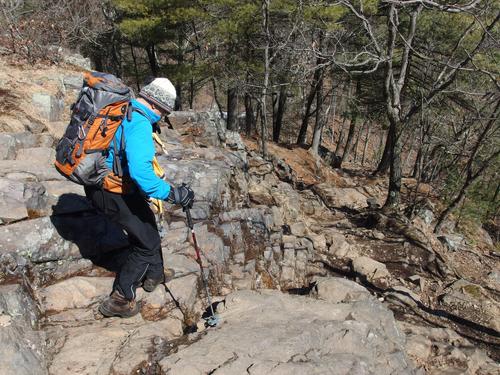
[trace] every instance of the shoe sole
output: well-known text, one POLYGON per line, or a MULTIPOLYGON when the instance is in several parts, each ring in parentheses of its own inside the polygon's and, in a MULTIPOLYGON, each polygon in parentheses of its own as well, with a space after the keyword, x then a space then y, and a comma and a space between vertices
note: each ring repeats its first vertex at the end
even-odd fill
POLYGON ((109 310, 107 310, 103 305, 99 306, 98 311, 105 317, 113 317, 128 318, 132 317, 136 315, 140 312, 140 306, 136 312, 131 311, 133 312, 126 313, 128 312, 120 313, 113 312, 109 310))

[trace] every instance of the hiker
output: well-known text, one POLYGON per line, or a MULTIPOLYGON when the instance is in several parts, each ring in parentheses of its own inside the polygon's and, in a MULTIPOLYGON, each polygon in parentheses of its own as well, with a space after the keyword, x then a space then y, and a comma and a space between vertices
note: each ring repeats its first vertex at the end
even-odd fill
POLYGON ((176 95, 175 88, 167 78, 155 78, 141 89, 137 99, 131 99, 128 110, 128 115, 124 118, 121 126, 117 128, 113 141, 114 147, 109 147, 106 163, 109 170, 118 165, 122 171, 124 183, 128 183, 126 191, 119 193, 108 191, 105 187, 85 186, 85 193, 96 209, 102 212, 112 221, 124 228, 128 236, 131 248, 128 258, 116 277, 111 295, 99 306, 99 311, 105 316, 131 317, 139 313, 140 307, 136 300, 136 289, 141 283, 144 290, 151 292, 160 284, 173 276, 173 270, 168 269, 164 270, 161 248, 161 241, 153 211, 149 207, 148 198, 160 199, 187 208, 191 207, 194 199, 194 191, 188 186, 173 187, 155 174, 153 167, 155 149, 152 136, 154 127, 159 120, 173 111, 176 95))

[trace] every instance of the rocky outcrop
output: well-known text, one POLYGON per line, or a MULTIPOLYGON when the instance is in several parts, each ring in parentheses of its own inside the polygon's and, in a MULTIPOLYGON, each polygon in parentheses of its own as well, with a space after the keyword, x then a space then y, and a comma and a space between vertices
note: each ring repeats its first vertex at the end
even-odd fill
POLYGON ((38 314, 34 303, 31 298, 23 289, 20 285, 4 285, 0 287, 0 340, 2 344, 0 346, 0 364, 1 372, 5 374, 36 375, 48 375, 45 352, 44 333, 36 329, 38 321, 38 314))
POLYGON ((167 374, 234 374, 245 373, 257 375, 272 374, 303 374, 312 372, 335 374, 355 374, 413 373, 413 369, 404 352, 405 337, 398 331, 393 315, 375 300, 336 304, 306 297, 285 295, 275 291, 263 290, 258 292, 250 291, 235 292, 225 298, 224 311, 219 314, 223 322, 219 328, 199 336, 194 343, 160 361, 161 370, 167 374))
POLYGON ((42 73, 30 70, 31 80, 18 81, 1 70, 0 79, 12 83, 14 111, 0 115, 0 155, 0 366, 2 374, 108 374, 155 373, 178 374, 215 373, 286 374, 314 372, 346 374, 424 373, 495 373, 494 363, 487 357, 497 355, 489 349, 498 343, 498 258, 488 255, 488 240, 479 253, 464 236, 449 232, 439 240, 431 231, 432 211, 412 220, 379 212, 385 181, 353 171, 333 171, 302 148, 288 149, 270 143, 270 159, 263 158, 249 139, 243 143, 239 134, 225 130, 224 121, 217 112, 176 112, 169 117, 174 129, 161 128, 166 154, 158 152, 168 180, 174 184, 190 183, 197 195, 192 214, 206 275, 224 323, 207 331, 202 316, 208 307, 183 210, 167 205, 161 227, 163 256, 167 267, 175 269, 175 278, 149 294, 138 288, 141 314, 129 320, 103 319, 96 308, 109 293, 114 274, 128 254, 125 233, 96 212, 84 196, 83 188, 64 179, 52 166, 54 144, 66 126, 67 108, 82 83, 80 72, 42 73), (397 319, 409 321, 399 330, 390 308, 397 312, 397 319), (414 322, 422 320, 443 328, 422 327, 414 322))

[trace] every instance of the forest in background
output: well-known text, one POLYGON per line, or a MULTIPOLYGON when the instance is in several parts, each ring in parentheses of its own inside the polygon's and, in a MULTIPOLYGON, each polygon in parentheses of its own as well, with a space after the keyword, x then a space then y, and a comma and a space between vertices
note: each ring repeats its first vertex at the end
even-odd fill
POLYGON ((499 33, 500 3, 489 0, 347 0, 333 1, 267 0, 255 1, 233 0, 197 1, 167 0, 66 0, 1 0, 0 43, 2 54, 10 54, 29 63, 59 63, 60 47, 78 51, 91 59, 96 69, 116 74, 137 90, 147 76, 167 76, 174 82, 178 92, 177 110, 193 108, 198 97, 210 93, 230 128, 259 139, 262 154, 267 155, 267 141, 301 145, 339 169, 348 161, 357 162, 371 173, 390 176, 385 209, 404 209, 410 217, 417 206, 427 202, 416 194, 420 184, 431 184, 445 203, 436 224, 437 233, 451 213, 465 223, 471 220, 481 223, 498 238, 500 142, 499 33), (416 182, 414 192, 401 195, 402 177, 413 177, 416 182), (368 143, 378 143, 379 152, 366 153, 368 143), (376 134, 383 134, 380 141, 370 140, 376 134))

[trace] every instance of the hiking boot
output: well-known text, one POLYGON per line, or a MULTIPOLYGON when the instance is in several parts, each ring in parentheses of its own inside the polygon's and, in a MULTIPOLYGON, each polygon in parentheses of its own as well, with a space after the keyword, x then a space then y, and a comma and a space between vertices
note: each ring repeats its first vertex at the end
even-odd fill
POLYGON ((174 270, 170 268, 164 268, 164 275, 158 279, 146 277, 144 281, 142 286, 145 291, 149 292, 153 292, 158 285, 162 283, 165 283, 171 281, 175 275, 175 270, 174 270))
POLYGON ((99 307, 99 312, 106 317, 116 317, 127 318, 131 317, 135 315, 140 312, 140 306, 135 300, 129 301, 116 290, 114 290, 110 296, 105 300, 103 301, 99 307))

